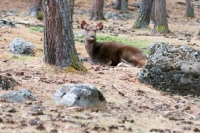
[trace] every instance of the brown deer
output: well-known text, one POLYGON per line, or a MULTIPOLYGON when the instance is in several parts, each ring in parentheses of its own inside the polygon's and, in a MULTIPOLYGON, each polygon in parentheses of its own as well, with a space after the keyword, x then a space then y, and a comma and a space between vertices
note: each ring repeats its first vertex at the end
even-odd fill
POLYGON ((92 63, 96 64, 105 65, 109 65, 116 66, 118 63, 123 62, 129 63, 135 66, 141 66, 145 65, 147 61, 147 57, 143 52, 142 50, 136 47, 130 46, 115 42, 97 42, 96 39, 96 31, 104 29, 103 28, 103 23, 101 22, 96 25, 98 26, 92 26, 88 24, 83 20, 80 27, 86 31, 85 34, 85 47, 88 54, 92 63))

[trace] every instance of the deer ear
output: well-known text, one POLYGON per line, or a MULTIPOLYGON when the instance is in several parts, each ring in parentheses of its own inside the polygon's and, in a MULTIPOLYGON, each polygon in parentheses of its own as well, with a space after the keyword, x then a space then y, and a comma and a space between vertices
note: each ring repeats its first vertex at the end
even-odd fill
POLYGON ((97 28, 98 30, 102 30, 103 28, 103 23, 101 22, 97 24, 97 28))
POLYGON ((87 24, 83 19, 81 23, 81 28, 84 29, 86 29, 87 24))

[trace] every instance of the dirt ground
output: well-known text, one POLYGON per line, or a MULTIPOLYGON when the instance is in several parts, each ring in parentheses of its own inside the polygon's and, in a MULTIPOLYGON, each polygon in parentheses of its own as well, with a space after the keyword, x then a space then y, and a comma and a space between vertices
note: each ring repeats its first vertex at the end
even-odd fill
MULTIPOLYGON (((36 133, 40 132, 61 133, 65 132, 74 133, 79 133, 83 132, 88 133, 108 133, 124 133, 128 132, 139 133, 157 132, 162 133, 187 133, 200 132, 200 97, 194 97, 175 95, 170 94, 157 90, 151 86, 139 83, 136 77, 141 68, 131 67, 115 67, 91 65, 89 61, 83 63, 89 69, 89 73, 80 73, 68 72, 57 67, 48 65, 44 63, 43 45, 43 33, 31 30, 30 27, 23 24, 17 24, 15 29, 5 26, 0 29, 0 74, 5 75, 11 75, 21 84, 14 89, 19 90, 23 88, 29 88, 35 95, 38 101, 32 102, 28 102, 24 104, 16 103, 7 103, 0 101, 0 133, 36 133), (86 110, 58 105, 53 102, 53 94, 65 83, 89 83, 95 85, 104 95, 108 103, 105 110, 97 111, 86 110), (36 48, 36 56, 32 57, 28 56, 12 55, 7 52, 10 44, 15 37, 20 37, 35 44, 36 48), (34 108, 39 108, 39 113, 33 113, 34 108), (24 75, 16 74, 24 71, 24 75)), ((129 11, 135 18, 125 21, 108 20, 108 22, 103 22, 107 27, 113 25, 132 32, 126 32, 126 34, 120 34, 117 36, 123 36, 142 41, 148 41, 149 45, 155 42, 169 42, 178 45, 188 45, 200 50, 200 43, 197 35, 200 29, 200 2, 195 2, 195 18, 185 18, 185 0, 167 0, 167 4, 169 28, 172 33, 168 35, 152 35, 151 30, 154 24, 150 24, 151 29, 147 30, 131 30, 137 15, 137 8, 133 6, 135 2, 139 2, 139 0, 130 0, 129 11)), ((27 15, 30 2, 29 0, 1 0, 0 5, 1 14, 0 15, 3 19, 9 19, 15 23, 26 22, 30 22, 30 25, 42 25, 43 22, 27 15), (14 10, 15 16, 7 16, 6 12, 14 10)), ((78 15, 74 14, 74 32, 80 31, 79 22, 84 18, 89 23, 98 23, 93 21, 89 21, 89 14, 78 15)), ((75 10, 91 9, 91 1, 85 0, 75 0, 75 10)), ((76 47, 81 57, 88 57, 84 47, 84 42, 76 42, 76 47)), ((111 12, 120 12, 112 9, 111 4, 112 0, 104 0, 110 7, 104 8, 104 12, 113 11, 111 12)), ((105 29, 103 34, 108 35, 112 34, 110 31, 105 29)), ((0 94, 7 92, 0 90, 0 94)))

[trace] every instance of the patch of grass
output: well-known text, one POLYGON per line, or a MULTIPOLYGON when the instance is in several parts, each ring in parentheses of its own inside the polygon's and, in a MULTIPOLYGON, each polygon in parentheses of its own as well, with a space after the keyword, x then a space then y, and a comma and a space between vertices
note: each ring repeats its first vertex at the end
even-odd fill
POLYGON ((97 41, 102 42, 117 42, 132 46, 134 46, 142 49, 145 53, 145 54, 149 54, 148 47, 150 43, 150 41, 146 39, 138 40, 126 37, 112 36, 99 35, 98 37, 97 35, 97 41))
POLYGON ((30 29, 32 31, 41 32, 39 33, 44 33, 44 29, 45 28, 41 27, 36 26, 38 27, 31 26, 30 29))
POLYGON ((44 20, 44 13, 41 11, 37 13, 37 19, 42 20, 44 20))
POLYGON ((30 61, 35 57, 26 55, 12 54, 5 54, 3 58, 9 60, 15 60, 21 62, 26 62, 30 61))

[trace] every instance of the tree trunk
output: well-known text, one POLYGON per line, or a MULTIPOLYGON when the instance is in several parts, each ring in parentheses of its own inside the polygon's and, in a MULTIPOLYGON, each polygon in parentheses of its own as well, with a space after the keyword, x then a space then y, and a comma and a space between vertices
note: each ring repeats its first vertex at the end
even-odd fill
POLYGON ((155 17, 155 0, 153 0, 152 5, 151 12, 151 16, 150 20, 154 21, 155 17))
POLYGON ((193 5, 191 0, 186 0, 186 16, 189 17, 194 17, 194 10, 193 5))
POLYGON ((51 64, 62 67, 72 67, 78 70, 79 70, 83 67, 77 55, 77 52, 74 45, 74 40, 72 28, 72 25, 70 21, 70 15, 69 6, 66 0, 43 0, 43 5, 45 17, 44 44, 45 62, 49 64, 51 64))
POLYGON ((146 29, 149 28, 150 18, 151 14, 152 4, 153 0, 142 0, 142 4, 141 4, 139 13, 136 21, 134 25, 134 28, 140 29, 142 28, 146 29))
POLYGON ((120 13, 127 13, 128 11, 128 0, 121 0, 121 6, 120 13))
POLYGON ((43 11, 42 4, 42 0, 31 0, 31 3, 29 12, 31 16, 36 17, 37 17, 38 13, 38 12, 42 12, 43 11))
POLYGON ((105 0, 93 0, 92 14, 90 19, 93 20, 105 20, 103 13, 104 1, 105 0))
POLYGON ((121 9, 121 0, 116 0, 116 2, 114 4, 113 8, 119 10, 121 9))
POLYGON ((166 12, 166 0, 155 0, 155 22, 153 32, 165 33, 169 33, 170 32, 168 28, 168 24, 166 12))
POLYGON ((70 14, 70 20, 72 24, 73 22, 73 18, 74 4, 74 0, 68 0, 68 3, 70 12, 71 16, 70 14))

